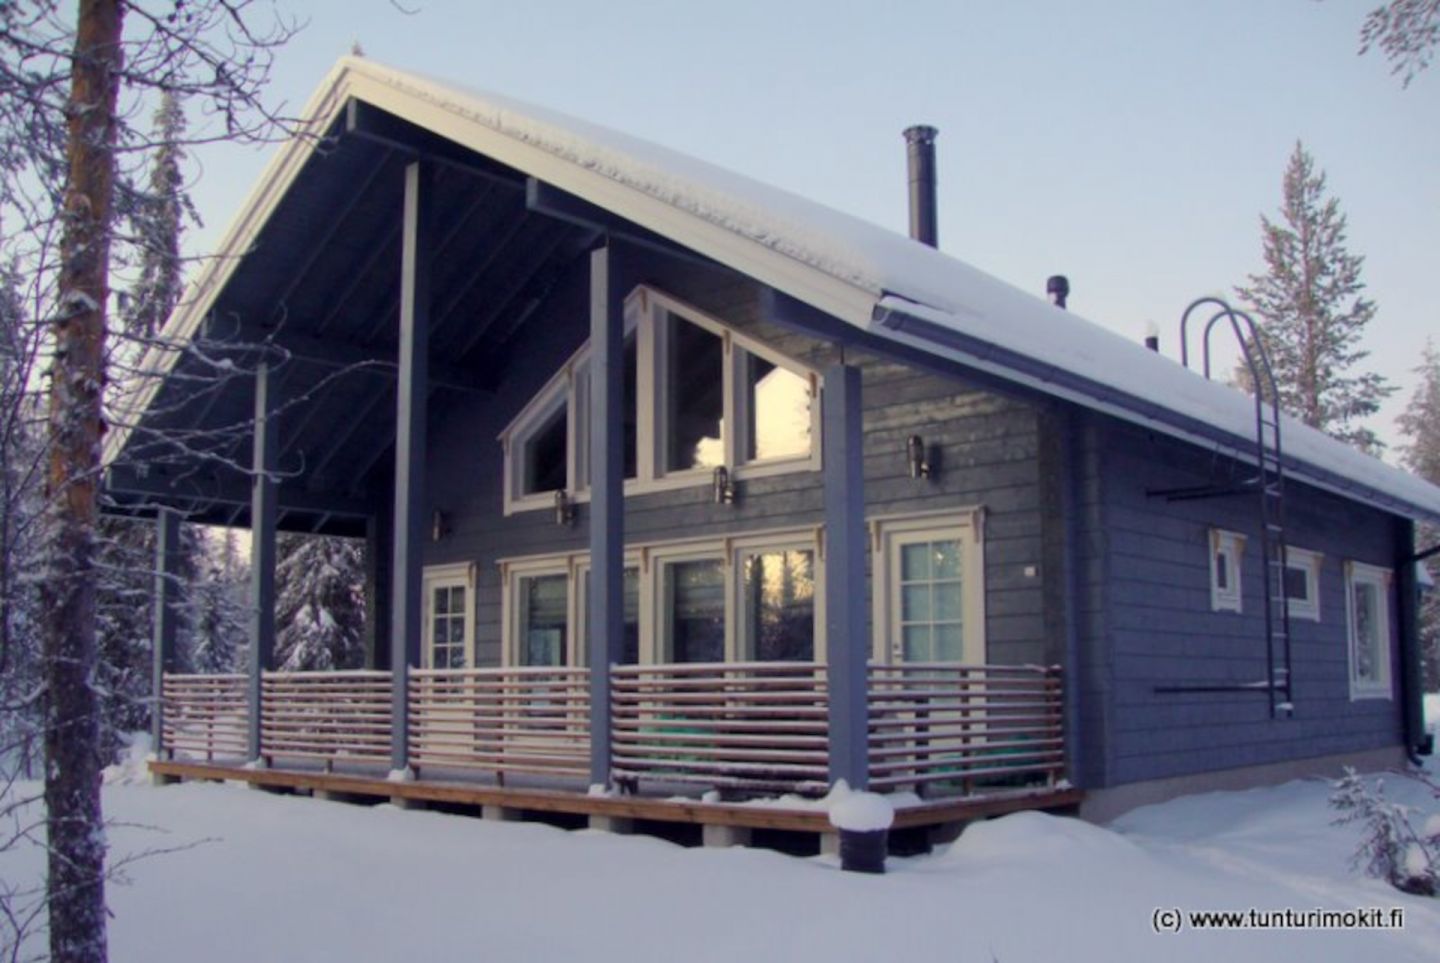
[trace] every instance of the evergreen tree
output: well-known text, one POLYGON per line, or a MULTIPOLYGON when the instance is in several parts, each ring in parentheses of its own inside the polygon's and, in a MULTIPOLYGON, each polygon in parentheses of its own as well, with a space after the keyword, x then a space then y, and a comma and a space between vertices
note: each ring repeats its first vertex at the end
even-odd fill
POLYGON ((363 666, 365 626, 364 591, 364 551, 361 542, 345 538, 287 533, 277 539, 276 665, 283 671, 349 669, 363 666))
MULTIPOLYGON (((1440 486, 1440 355, 1433 342, 1427 342, 1422 363, 1416 370, 1420 377, 1420 382, 1405 411, 1396 421, 1407 440, 1401 451, 1403 466, 1428 481, 1440 486)), ((1425 593, 1420 614, 1421 647, 1425 689, 1440 692, 1440 586, 1425 593)), ((1440 526, 1421 523, 1417 531, 1420 547, 1426 547, 1440 543, 1440 526)), ((1432 557, 1426 563, 1433 580, 1440 585, 1440 557, 1432 557)))
POLYGON ((1248 286, 1236 288, 1238 296, 1250 304, 1263 321, 1261 336, 1270 357, 1282 408, 1310 425, 1371 453, 1382 447, 1374 432, 1358 423, 1377 412, 1381 401, 1395 390, 1377 373, 1357 371, 1357 365, 1369 355, 1357 345, 1375 313, 1375 304, 1363 296, 1362 258, 1346 250, 1346 221, 1336 198, 1326 196, 1326 179, 1302 144, 1297 142, 1284 176, 1279 222, 1261 216, 1265 273, 1250 276, 1248 286))
POLYGON ((1440 0, 1391 0, 1370 11, 1362 25, 1360 54, 1364 54, 1378 46, 1392 66, 1392 73, 1402 77, 1402 86, 1408 87, 1415 76, 1429 66, 1440 39, 1440 0))
POLYGON ((198 580, 192 594, 193 614, 193 632, 189 660, 194 671, 202 673, 229 673, 243 670, 247 644, 246 621, 249 611, 247 593, 248 566, 239 558, 234 531, 226 530, 217 539, 211 538, 205 554, 205 571, 198 580))
POLYGON ((199 222, 184 186, 182 167, 185 155, 181 145, 185 138, 186 122, 181 101, 172 91, 165 91, 154 117, 154 153, 147 192, 135 199, 133 214, 134 242, 139 247, 139 277, 129 296, 123 316, 125 332, 142 346, 153 339, 180 299, 183 288, 183 264, 181 256, 181 241, 186 221, 199 222))

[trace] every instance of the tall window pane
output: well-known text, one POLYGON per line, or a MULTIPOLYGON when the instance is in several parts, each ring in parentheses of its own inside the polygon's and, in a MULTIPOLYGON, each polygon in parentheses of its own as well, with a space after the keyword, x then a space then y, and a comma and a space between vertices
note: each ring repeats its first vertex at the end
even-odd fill
POLYGON ((933 661, 956 662, 963 660, 963 585, 960 541, 952 539, 907 541, 899 546, 898 610, 903 656, 908 661, 933 661))
POLYGON ((518 584, 518 615, 520 664, 528 666, 559 666, 565 664, 568 632, 567 607, 568 603, 567 590, 568 577, 563 574, 520 577, 518 584))
MULTIPOLYGON (((638 425, 638 340, 633 330, 624 341, 624 362, 621 418, 623 475, 628 479, 637 477, 638 425)), ((578 488, 588 487, 590 466, 589 406, 590 402, 590 368, 588 363, 580 371, 575 384, 580 443, 577 449, 578 488)))
POLYGON ((468 612, 466 602, 466 589, 462 586, 437 586, 432 590, 430 635, 432 668, 466 668, 465 629, 468 612))
POLYGON ((722 338, 671 313, 668 317, 666 373, 663 402, 666 407, 667 425, 664 460, 667 471, 714 467, 723 463, 724 362, 722 338))
POLYGON ((745 555, 742 566, 744 610, 743 627, 747 651, 758 661, 811 661, 814 657, 815 614, 814 599, 814 552, 807 550, 765 551, 745 555))
POLYGON ((520 494, 525 495, 560 490, 566 487, 567 447, 567 412, 562 404, 536 430, 524 440, 521 455, 522 472, 520 494))
POLYGON ((722 560, 716 559, 669 563, 664 566, 662 592, 665 635, 671 659, 675 662, 719 662, 724 660, 725 610, 725 577, 722 560))
POLYGON ((1380 680, 1379 668, 1381 657, 1381 634, 1378 616, 1379 605, 1377 584, 1367 581, 1353 583, 1354 651, 1354 678, 1362 682, 1376 682, 1380 680))
MULTIPOLYGON (((623 585, 623 630, 620 664, 635 664, 639 662, 639 572, 637 568, 627 567, 624 572, 623 585)), ((586 569, 584 573, 584 592, 583 607, 586 629, 588 633, 592 581, 590 570, 586 569)), ((592 645, 587 636, 585 645, 588 650, 594 651, 596 647, 592 645)))
POLYGON ((812 411, 812 395, 808 379, 755 355, 746 355, 746 402, 747 422, 745 459, 749 461, 807 456, 811 451, 812 411))

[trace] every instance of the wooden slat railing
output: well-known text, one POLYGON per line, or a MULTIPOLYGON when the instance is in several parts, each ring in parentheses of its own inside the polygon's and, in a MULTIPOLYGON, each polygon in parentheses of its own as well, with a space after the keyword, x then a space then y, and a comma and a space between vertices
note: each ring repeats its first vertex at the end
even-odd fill
POLYGON ((496 773, 502 780, 505 773, 524 773, 586 778, 589 771, 589 670, 582 668, 527 667, 523 668, 453 670, 411 669, 409 681, 409 754, 412 766, 478 769, 496 773))
POLYGON ((162 719, 160 752, 175 758, 213 760, 227 758, 244 758, 248 749, 248 707, 245 676, 241 674, 183 674, 165 673, 162 679, 161 705, 162 719))
POLYGON ((389 671, 263 672, 261 680, 261 755, 264 759, 289 758, 320 760, 329 765, 339 762, 385 763, 390 759, 391 677, 389 671))
POLYGON ((869 671, 869 751, 871 786, 881 790, 909 785, 922 789, 967 794, 979 789, 1052 782, 1062 777, 1065 763, 1061 677, 1057 667, 936 664, 871 665, 869 671))
POLYGON ((766 662, 619 666, 612 668, 613 740, 613 770, 618 777, 640 780, 698 782, 720 787, 780 791, 824 791, 827 779, 827 700, 824 664, 766 662))

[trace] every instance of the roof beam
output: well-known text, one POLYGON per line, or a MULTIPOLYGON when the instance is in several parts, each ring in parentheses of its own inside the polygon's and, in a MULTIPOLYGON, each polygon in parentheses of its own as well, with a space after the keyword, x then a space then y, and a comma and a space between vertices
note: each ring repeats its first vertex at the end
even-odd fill
POLYGON ((345 108, 345 130, 346 134, 420 157, 434 164, 516 189, 523 188, 523 177, 519 172, 370 104, 351 97, 345 108))
MULTIPOLYGON (((106 471, 105 490, 118 495, 148 498, 167 505, 230 506, 240 509, 250 507, 252 485, 248 479, 224 479, 213 473, 188 472, 180 477, 168 477, 164 471, 153 468, 143 476, 134 467, 113 465, 106 471)), ((370 517, 375 509, 370 502, 352 495, 333 491, 312 492, 291 479, 277 485, 277 506, 279 511, 319 513, 356 518, 370 517)))
POLYGON ((624 241, 629 244, 707 268, 716 267, 715 262, 660 235, 533 177, 528 177, 525 183, 526 206, 530 211, 624 241))

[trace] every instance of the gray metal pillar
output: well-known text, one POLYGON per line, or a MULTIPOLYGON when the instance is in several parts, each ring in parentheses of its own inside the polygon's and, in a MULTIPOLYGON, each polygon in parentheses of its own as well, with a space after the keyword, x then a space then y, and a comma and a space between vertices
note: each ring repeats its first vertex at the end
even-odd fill
POLYGON ((609 244, 592 252, 590 268, 590 486, 589 544, 591 563, 587 635, 590 647, 590 783, 609 785, 612 753, 610 665, 620 660, 623 634, 624 518, 622 417, 624 364, 624 319, 614 245, 609 244))
POLYGON ((275 398, 275 378, 268 364, 262 362, 256 369, 255 382, 251 509, 251 610, 248 694, 249 722, 248 757, 257 760, 261 752, 261 680, 263 672, 272 668, 275 638, 275 593, 277 494, 276 468, 278 448, 278 429, 275 398))
POLYGON ((863 444, 861 374, 858 368, 841 363, 825 370, 822 409, 824 506, 825 524, 825 614, 829 703, 829 780, 845 779, 853 790, 868 787, 868 659, 870 648, 867 630, 866 551, 865 505, 863 486, 863 444))
POLYGON ((1396 572, 1396 621, 1399 632, 1399 684, 1407 752, 1414 754, 1426 741, 1426 732, 1424 712, 1423 661, 1419 619, 1420 596, 1416 568, 1420 563, 1412 558, 1416 550, 1414 521, 1397 517, 1394 521, 1395 542, 1398 558, 1396 572))
POLYGON ((152 746, 158 758, 164 758, 162 742, 163 726, 163 678, 165 673, 174 671, 178 668, 176 645, 177 638, 178 568, 178 540, 179 516, 173 510, 161 508, 156 518, 156 550, 154 590, 152 599, 153 613, 152 640, 153 666, 152 746))
POLYGON ((416 160, 405 168, 399 325, 399 368, 397 388, 391 587, 390 667, 392 674, 392 769, 401 770, 408 766, 408 670, 419 664, 422 627, 422 548, 425 535, 424 513, 425 493, 426 409, 428 386, 428 343, 431 303, 431 260, 433 252, 432 172, 428 164, 416 160))

